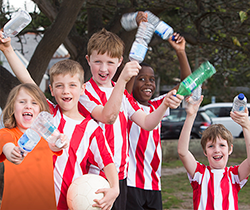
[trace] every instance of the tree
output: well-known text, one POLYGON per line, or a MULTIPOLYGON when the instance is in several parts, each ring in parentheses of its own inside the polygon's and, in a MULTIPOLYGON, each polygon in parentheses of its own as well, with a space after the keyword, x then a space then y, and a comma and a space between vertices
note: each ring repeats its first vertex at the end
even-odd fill
MULTIPOLYGON (((160 17, 167 23, 184 36, 187 42, 187 46, 186 51, 193 70, 198 66, 198 64, 207 59, 216 67, 217 73, 206 83, 205 90, 207 101, 211 95, 217 96, 218 100, 225 101, 231 101, 236 92, 231 91, 230 86, 248 85, 249 77, 249 51, 250 47, 249 42, 249 21, 246 17, 244 22, 240 21, 239 11, 243 11, 247 16, 249 5, 247 0, 240 1, 212 0, 208 1, 202 0, 181 1, 167 0, 163 1, 159 0, 153 1, 131 0, 104 0, 100 1, 94 0, 34 0, 42 14, 32 13, 33 21, 31 26, 22 33, 32 30, 34 32, 39 24, 45 28, 43 38, 39 44, 29 64, 28 68, 34 80, 39 83, 43 75, 46 70, 50 59, 57 48, 62 42, 70 53, 72 59, 76 60, 82 65, 85 70, 85 81, 91 76, 88 65, 85 58, 88 39, 95 32, 104 27, 108 30, 118 34, 123 40, 125 44, 125 51, 124 53, 125 61, 128 61, 128 54, 132 44, 136 30, 127 33, 120 25, 120 19, 123 13, 141 10, 149 10, 160 17), (224 94, 223 89, 228 90, 229 94, 224 94)), ((147 56, 145 60, 155 68, 161 80, 161 84, 174 84, 173 78, 179 78, 179 70, 177 59, 173 51, 167 41, 163 41, 154 34, 147 56)), ((8 94, 10 86, 5 86, 0 89, 2 98, 8 94)), ((6 78, 5 71, 1 71, 0 77, 6 78)), ((3 107, 5 101, 1 99, 0 106, 3 107)), ((115 78, 119 75, 119 70, 118 73, 115 78)))

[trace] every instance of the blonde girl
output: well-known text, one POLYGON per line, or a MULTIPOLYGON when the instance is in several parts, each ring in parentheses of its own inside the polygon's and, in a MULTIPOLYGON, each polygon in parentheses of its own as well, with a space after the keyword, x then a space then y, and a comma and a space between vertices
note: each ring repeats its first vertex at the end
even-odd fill
POLYGON ((23 158, 17 145, 18 140, 29 127, 40 111, 49 111, 49 107, 43 92, 36 85, 27 83, 25 84, 21 84, 12 89, 8 97, 5 108, 4 108, 2 113, 4 128, 0 129, 0 161, 4 163, 4 188, 1 206, 1 210, 10 209, 28 210, 27 209, 45 210, 43 209, 52 210, 56 209, 56 206, 54 194, 53 169, 53 154, 49 148, 48 143, 42 138, 34 149, 23 158))

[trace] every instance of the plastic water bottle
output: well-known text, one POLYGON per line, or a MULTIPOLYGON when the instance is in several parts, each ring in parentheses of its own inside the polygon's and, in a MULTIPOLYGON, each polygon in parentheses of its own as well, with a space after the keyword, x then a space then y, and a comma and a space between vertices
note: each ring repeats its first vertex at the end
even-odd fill
POLYGON ((123 28, 127 31, 133 30, 134 29, 138 27, 137 24, 136 19, 136 15, 137 17, 138 12, 133 12, 131 13, 127 13, 122 16, 121 20, 121 24, 123 28))
POLYGON ((21 153, 23 154, 25 152, 31 152, 40 140, 40 136, 36 131, 31 128, 28 128, 20 138, 18 141, 18 144, 20 148, 21 153))
POLYGON ((198 103, 201 97, 202 89, 202 84, 200 85, 195 89, 193 90, 192 95, 190 98, 189 103, 194 103, 192 104, 198 103))
POLYGON ((148 15, 147 20, 148 18, 148 22, 152 24, 155 28, 155 33, 161 37, 162 39, 167 40, 172 36, 174 32, 172 26, 171 28, 168 24, 161 20, 155 15, 149 11, 145 11, 148 15))
POLYGON ((18 10, 17 12, 13 14, 10 20, 4 25, 3 30, 3 38, 12 37, 14 37, 30 23, 32 19, 28 12, 27 12, 23 10, 18 10))
POLYGON ((137 31, 135 40, 132 45, 129 55, 129 59, 138 61, 140 63, 144 60, 148 47, 148 43, 149 43, 153 35, 154 31, 154 26, 151 24, 147 22, 141 22, 137 31))
POLYGON ((50 143, 56 144, 55 145, 59 148, 60 148, 67 142, 61 143, 60 134, 60 133, 58 130, 53 124, 52 122, 53 118, 51 114, 45 111, 42 112, 39 113, 39 114, 32 124, 31 128, 38 132, 44 139, 50 143))
POLYGON ((235 96, 235 97, 233 101, 232 110, 230 111, 233 111, 244 112, 247 104, 247 99, 244 95, 243 93, 238 94, 240 95, 235 96))
POLYGON ((192 92, 207 79, 211 77, 216 71, 212 64, 210 64, 208 60, 200 65, 198 69, 195 70, 192 74, 187 77, 180 83, 179 88, 177 92, 177 94, 183 95, 184 96, 191 95, 192 92))

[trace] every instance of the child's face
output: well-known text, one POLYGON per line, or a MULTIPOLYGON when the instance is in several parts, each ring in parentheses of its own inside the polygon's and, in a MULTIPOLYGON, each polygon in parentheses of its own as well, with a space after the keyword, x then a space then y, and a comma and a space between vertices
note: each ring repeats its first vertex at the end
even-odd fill
POLYGON ((142 66, 142 68, 139 72, 139 73, 135 80, 133 88, 133 95, 136 100, 141 104, 146 105, 148 105, 148 102, 151 98, 155 90, 155 79, 154 72, 152 68, 147 66, 142 66))
POLYGON ((233 145, 229 149, 227 141, 221 138, 222 137, 217 137, 215 142, 213 144, 212 140, 208 141, 206 145, 206 153, 205 155, 207 156, 211 169, 223 169, 226 167, 228 160, 229 155, 232 153, 233 145))
POLYGON ((25 132, 31 125, 34 119, 36 118, 40 111, 40 107, 36 100, 31 96, 29 94, 24 88, 21 88, 18 94, 14 103, 14 115, 16 120, 17 126, 18 127, 20 131, 25 132))
POLYGON ((89 57, 87 54, 86 58, 90 67, 93 78, 97 85, 101 87, 112 87, 111 81, 116 72, 117 69, 120 65, 122 61, 122 57, 121 59, 116 58, 112 58, 106 53, 102 55, 101 54, 97 54, 97 52, 95 49, 92 54, 89 57))
POLYGON ((54 79, 52 86, 50 86, 52 96, 54 96, 56 100, 56 101, 62 110, 64 114, 65 114, 70 117, 71 116, 79 112, 77 107, 79 98, 84 92, 84 89, 85 85, 81 85, 78 73, 73 76, 69 74, 64 75, 60 74, 59 75, 55 75, 53 79, 54 79))

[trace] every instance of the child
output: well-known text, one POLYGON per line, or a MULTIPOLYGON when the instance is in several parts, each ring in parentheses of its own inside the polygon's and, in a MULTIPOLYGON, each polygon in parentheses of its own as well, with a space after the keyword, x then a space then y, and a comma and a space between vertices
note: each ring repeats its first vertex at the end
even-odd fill
POLYGON ((52 158, 53 154, 49 148, 47 142, 43 139, 41 139, 34 149, 29 153, 25 157, 21 155, 19 147, 17 145, 17 141, 30 126, 33 121, 41 111, 50 111, 44 95, 40 89, 36 85, 27 83, 19 85, 13 88, 9 94, 5 107, 2 113, 3 117, 3 121, 5 128, 0 129, 0 161, 4 163, 5 170, 4 175, 4 188, 1 206, 1 210, 10 209, 18 209, 22 210, 31 209, 43 210, 46 209, 51 210, 56 209, 56 205, 54 192, 53 171, 53 163, 52 158))
MULTIPOLYGON (((177 108, 180 104, 184 96, 176 95, 176 90, 169 92, 161 104, 158 109, 148 115, 141 109, 133 98, 125 89, 125 85, 128 80, 124 79, 124 72, 129 71, 137 73, 141 67, 139 65, 135 60, 127 63, 121 73, 116 84, 111 80, 122 61, 122 56, 124 49, 123 41, 116 35, 103 29, 102 30, 92 35, 88 43, 87 49, 88 53, 86 56, 88 62, 93 76, 86 84, 85 94, 80 97, 80 103, 79 110, 85 115, 91 114, 91 116, 97 120, 104 131, 109 145, 114 156, 114 160, 118 171, 120 190, 120 194, 113 206, 112 210, 116 209, 121 210, 126 209, 127 188, 126 177, 127 179, 128 156, 128 142, 127 123, 129 118, 146 130, 151 130, 157 126, 168 107, 177 108)), ((91 166, 91 168, 94 172, 95 167, 91 166)), ((136 75, 135 73, 131 74, 132 76, 136 75)))
MULTIPOLYGON (((89 165, 91 164, 96 166, 98 170, 103 169, 106 176, 110 184, 110 188, 100 189, 96 193, 104 193, 104 197, 99 200, 95 200, 96 203, 93 206, 105 209, 110 209, 119 192, 118 178, 117 173, 110 150, 101 129, 96 122, 92 119, 90 115, 85 118, 78 112, 78 102, 80 95, 84 93, 85 85, 83 84, 84 80, 84 72, 80 64, 72 60, 63 60, 53 65, 50 71, 50 78, 51 82, 50 89, 52 94, 55 98, 58 105, 54 105, 50 103, 50 107, 53 113, 54 125, 58 127, 59 131, 68 136, 70 140, 69 147, 59 152, 60 156, 54 157, 54 172, 55 190, 57 205, 57 209, 68 209, 66 197, 67 195, 67 189, 74 179, 84 174, 89 173, 89 165)), ((23 82, 33 82, 28 72, 17 57, 9 43, 8 40, 3 40, 4 46, 0 46, 19 80, 23 82)))
POLYGON ((241 125, 243 132, 246 144, 247 158, 239 165, 227 167, 228 158, 233 150, 233 136, 222 124, 214 124, 208 127, 203 133, 201 140, 202 149, 209 162, 209 166, 206 166, 198 162, 189 150, 188 151, 191 130, 200 104, 203 98, 203 95, 198 104, 192 104, 188 103, 186 110, 187 114, 185 122, 182 129, 178 143, 178 153, 181 160, 187 171, 189 179, 193 189, 193 205, 194 209, 238 209, 238 192, 243 187, 246 182, 250 172, 250 123, 248 117, 248 110, 246 108, 244 113, 235 112, 231 112, 230 115, 234 121, 241 125))
MULTIPOLYGON (((136 124, 129 120, 128 126, 129 136, 129 163, 127 183, 128 187, 127 210, 148 209, 155 209, 159 210, 162 209, 161 186, 160 177, 161 179, 161 169, 162 155, 160 133, 160 123, 156 128, 151 131, 146 131, 136 124)), ((127 83, 126 90, 132 90, 133 97, 135 98, 142 109, 147 113, 153 112, 162 102, 165 95, 160 96, 152 100, 152 97, 155 91, 155 78, 154 71, 151 66, 145 63, 141 63, 141 69, 138 75, 127 83)), ((175 50, 178 56, 181 68, 181 78, 182 80, 192 72, 189 66, 185 52, 185 39, 176 33, 174 34, 176 41, 168 40, 175 50)), ((166 114, 168 114, 168 109, 166 114)))

